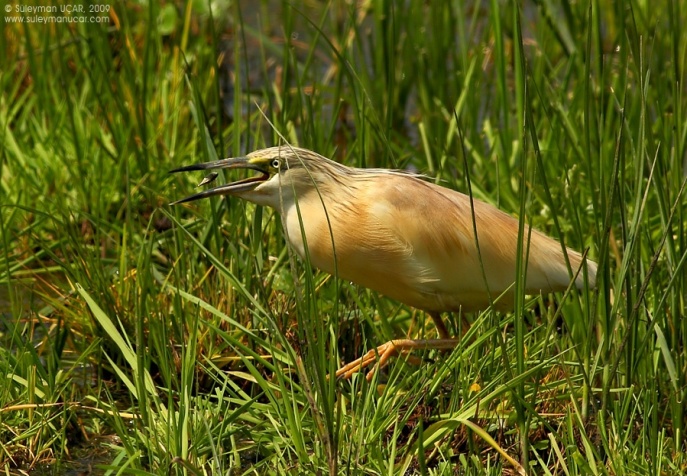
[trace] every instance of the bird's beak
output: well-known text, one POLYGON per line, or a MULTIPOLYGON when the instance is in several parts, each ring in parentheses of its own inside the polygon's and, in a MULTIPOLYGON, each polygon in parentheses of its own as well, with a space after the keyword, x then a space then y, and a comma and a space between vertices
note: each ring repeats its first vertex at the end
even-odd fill
MULTIPOLYGON (((218 186, 173 202, 169 205, 174 205, 218 195, 226 195, 235 194, 252 190, 260 184, 269 179, 270 175, 268 170, 258 164, 252 162, 248 157, 238 157, 236 158, 229 158, 211 162, 195 164, 171 170, 170 173, 205 170, 222 169, 251 169, 260 172, 260 176, 252 177, 218 186)), ((208 176, 201 184, 210 183, 215 177, 208 176)))

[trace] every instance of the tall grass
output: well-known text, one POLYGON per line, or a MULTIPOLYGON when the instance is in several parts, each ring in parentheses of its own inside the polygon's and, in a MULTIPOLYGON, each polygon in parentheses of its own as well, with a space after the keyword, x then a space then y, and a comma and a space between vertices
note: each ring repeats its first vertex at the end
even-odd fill
MULTIPOLYGON (((96 464, 105 473, 195 474, 332 473, 375 474, 682 474, 685 470, 687 238, 684 99, 685 11, 676 0, 656 5, 639 2, 420 2, 262 2, 112 3, 108 23, 21 25, 4 18, 0 64, 0 313, 0 462, 5 473, 54 472, 96 464), (214 199, 169 209, 167 203, 189 193, 197 177, 167 175, 169 169, 277 144, 283 139, 352 166, 410 168, 522 218, 522 246, 526 246, 525 223, 548 233, 599 262, 598 288, 552 296, 525 297, 518 282, 515 312, 471 314, 472 327, 452 353, 423 353, 421 367, 397 357, 368 384, 362 373, 345 382, 329 378, 339 365, 392 338, 433 336, 435 331, 423 313, 311 268, 286 248, 280 218, 273 211, 235 200, 214 199)), ((461 317, 446 315, 452 332, 459 333, 461 317)))

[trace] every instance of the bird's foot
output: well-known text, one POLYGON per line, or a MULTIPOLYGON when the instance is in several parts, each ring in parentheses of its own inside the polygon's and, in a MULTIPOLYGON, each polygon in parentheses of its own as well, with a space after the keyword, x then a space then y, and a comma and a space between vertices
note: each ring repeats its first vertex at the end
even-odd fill
MULTIPOLYGON (((422 340, 400 339, 398 340, 392 340, 374 349, 369 351, 361 357, 341 367, 336 373, 337 378, 347 379, 357 372, 367 367, 375 362, 379 355, 379 360, 367 374, 366 378, 370 382, 377 369, 385 367, 392 356, 409 352, 415 349, 453 349, 458 343, 459 339, 432 339, 422 340)), ((414 362, 418 362, 419 358, 411 357, 414 362)))

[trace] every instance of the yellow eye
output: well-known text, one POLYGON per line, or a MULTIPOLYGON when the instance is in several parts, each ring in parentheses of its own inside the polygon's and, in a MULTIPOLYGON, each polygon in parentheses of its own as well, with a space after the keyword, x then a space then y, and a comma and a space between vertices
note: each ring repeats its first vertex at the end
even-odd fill
POLYGON ((274 159, 271 163, 271 165, 273 168, 278 170, 280 167, 280 161, 278 159, 274 159))

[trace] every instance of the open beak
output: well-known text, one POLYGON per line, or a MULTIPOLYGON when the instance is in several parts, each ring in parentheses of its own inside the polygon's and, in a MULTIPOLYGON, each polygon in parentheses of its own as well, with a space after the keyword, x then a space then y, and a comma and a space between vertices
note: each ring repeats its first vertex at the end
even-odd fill
MULTIPOLYGON (((235 158, 229 158, 211 162, 195 164, 171 170, 170 173, 205 170, 224 169, 251 169, 260 172, 260 176, 252 177, 218 186, 170 203, 170 205, 174 205, 218 195, 229 195, 248 191, 252 190, 260 184, 268 180, 270 176, 268 171, 253 163, 246 157, 239 157, 235 158)), ((216 176, 212 174, 202 181, 200 185, 212 182, 216 176)))

